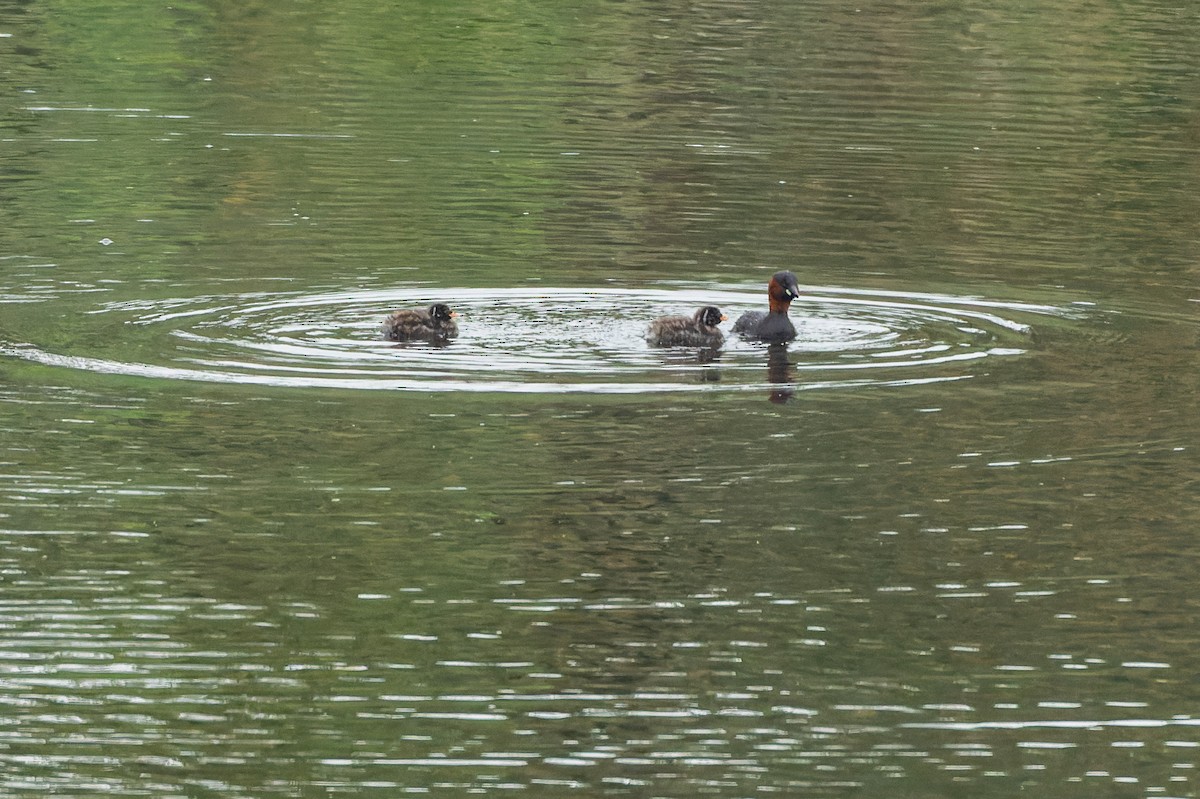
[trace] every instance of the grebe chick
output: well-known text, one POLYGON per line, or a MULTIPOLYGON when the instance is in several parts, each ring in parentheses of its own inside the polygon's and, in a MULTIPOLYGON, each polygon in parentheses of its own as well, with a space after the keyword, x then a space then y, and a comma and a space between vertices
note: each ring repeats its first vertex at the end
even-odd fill
POLYGON ((788 316, 789 304, 800 296, 796 275, 789 271, 780 271, 773 275, 768 285, 769 305, 769 312, 755 311, 747 312, 738 318, 732 331, 745 337, 767 342, 785 342, 794 339, 796 335, 796 328, 788 316))
POLYGON ((383 338, 393 341, 406 341, 417 340, 443 342, 458 335, 458 328, 454 319, 456 315, 445 303, 435 303, 427 310, 398 310, 389 315, 382 325, 383 338))
POLYGON ((728 318, 715 306, 704 306, 696 311, 692 317, 678 316, 667 316, 656 319, 650 325, 646 338, 653 346, 720 347, 725 338, 716 325, 728 318))

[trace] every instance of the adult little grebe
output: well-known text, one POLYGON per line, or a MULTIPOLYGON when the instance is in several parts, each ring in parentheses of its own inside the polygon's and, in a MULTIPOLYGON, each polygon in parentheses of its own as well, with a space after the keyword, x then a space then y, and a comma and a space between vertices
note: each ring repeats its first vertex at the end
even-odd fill
POLYGON ((419 340, 441 342, 458 335, 458 328, 454 318, 457 314, 451 311, 448 305, 441 303, 435 303, 427 310, 398 310, 389 315, 383 324, 382 331, 385 338, 392 341, 402 341, 419 340))
POLYGON ((793 340, 796 335, 796 328, 788 316, 789 304, 800 295, 796 276, 791 271, 780 271, 773 275, 768 285, 769 305, 769 312, 755 311, 744 313, 735 323, 732 331, 748 338, 752 338, 767 342, 781 342, 793 340))
POLYGON ((706 306, 697 310, 692 317, 678 316, 659 317, 652 322, 645 338, 653 345, 660 346, 720 347, 725 338, 716 325, 728 318, 715 306, 706 306))

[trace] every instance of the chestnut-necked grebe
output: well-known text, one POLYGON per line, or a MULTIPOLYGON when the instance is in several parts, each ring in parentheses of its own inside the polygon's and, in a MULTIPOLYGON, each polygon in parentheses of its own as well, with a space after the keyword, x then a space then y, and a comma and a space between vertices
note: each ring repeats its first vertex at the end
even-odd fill
POLYGON ((769 305, 769 312, 755 311, 748 312, 737 318, 732 331, 745 337, 767 342, 783 342, 793 340, 796 335, 796 328, 788 316, 789 304, 799 297, 799 289, 796 277, 791 271, 780 271, 773 275, 768 285, 769 305))

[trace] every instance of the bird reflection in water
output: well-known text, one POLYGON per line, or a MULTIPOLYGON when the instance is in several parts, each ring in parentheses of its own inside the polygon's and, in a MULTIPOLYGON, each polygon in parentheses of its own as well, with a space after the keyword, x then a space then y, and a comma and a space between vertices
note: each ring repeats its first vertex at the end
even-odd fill
POLYGON ((720 360, 722 353, 720 347, 698 347, 686 349, 678 348, 665 356, 664 363, 668 365, 677 365, 686 369, 691 379, 703 383, 713 383, 720 382, 722 378, 720 367, 720 360))
POLYGON ((770 391, 768 397, 771 402, 777 404, 787 403, 794 395, 795 372, 788 358, 787 343, 775 343, 768 346, 767 376, 768 382, 775 386, 770 391))

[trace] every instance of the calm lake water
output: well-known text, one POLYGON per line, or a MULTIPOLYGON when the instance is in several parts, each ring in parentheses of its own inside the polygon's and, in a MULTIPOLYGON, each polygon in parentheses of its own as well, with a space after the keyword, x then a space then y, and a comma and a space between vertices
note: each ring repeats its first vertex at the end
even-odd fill
POLYGON ((1184 4, 719 2, 318 4, 299 2, 70 3, 0 2, 0 793, 6 796, 301 797, 469 796, 1186 797, 1200 795, 1200 502, 1200 193, 1200 10, 1184 4), (720 353, 650 349, 641 337, 651 318, 716 303, 730 316, 765 306, 765 281, 780 268, 798 274, 797 341, 775 349, 729 337, 720 353), (390 309, 452 303, 463 334, 446 347, 394 345, 378 337, 390 309))

